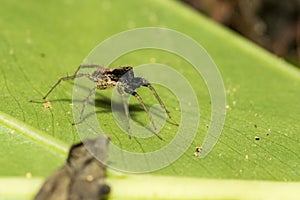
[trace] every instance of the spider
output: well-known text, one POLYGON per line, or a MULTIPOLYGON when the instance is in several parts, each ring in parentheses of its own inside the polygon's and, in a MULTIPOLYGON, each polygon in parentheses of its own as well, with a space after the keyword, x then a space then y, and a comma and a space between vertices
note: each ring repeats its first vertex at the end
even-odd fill
POLYGON ((71 80, 78 78, 85 77, 96 83, 96 84, 90 91, 88 95, 85 99, 80 113, 79 121, 73 123, 73 125, 80 123, 83 119, 84 110, 88 102, 90 97, 95 94, 96 90, 104 90, 116 87, 120 95, 121 95, 124 109, 127 120, 128 128, 128 133, 130 133, 129 112, 126 102, 125 93, 127 93, 135 97, 139 102, 142 106, 144 110, 147 114, 152 126, 156 129, 153 119, 140 95, 134 90, 142 86, 149 88, 161 106, 165 111, 171 121, 176 125, 179 125, 171 118, 170 113, 152 85, 144 78, 134 76, 133 68, 130 66, 124 66, 113 69, 107 68, 102 67, 98 65, 80 65, 73 75, 60 78, 52 87, 46 94, 42 99, 45 100, 48 96, 62 81, 71 80), (78 73, 81 68, 93 68, 97 69, 91 74, 83 73, 78 73))

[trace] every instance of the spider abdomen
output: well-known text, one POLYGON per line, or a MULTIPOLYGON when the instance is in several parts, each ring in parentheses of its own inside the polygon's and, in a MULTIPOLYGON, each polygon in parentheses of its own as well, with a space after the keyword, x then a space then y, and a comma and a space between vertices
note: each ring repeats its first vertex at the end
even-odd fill
POLYGON ((98 80, 97 87, 97 89, 102 90, 108 89, 112 88, 116 86, 117 82, 112 80, 108 77, 104 77, 104 78, 98 80))

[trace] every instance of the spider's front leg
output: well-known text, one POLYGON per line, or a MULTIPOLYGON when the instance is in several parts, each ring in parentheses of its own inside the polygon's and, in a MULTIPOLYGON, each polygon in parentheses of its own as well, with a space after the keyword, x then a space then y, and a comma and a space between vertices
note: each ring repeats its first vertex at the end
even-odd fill
MULTIPOLYGON (((120 94, 122 98, 124 110, 125 110, 125 114, 127 119, 128 126, 128 130, 129 136, 131 139, 130 130, 129 112, 126 102, 126 100, 124 92, 125 90, 126 94, 127 93, 135 97, 139 102, 142 106, 145 112, 147 113, 148 117, 152 124, 155 130, 157 129, 151 114, 150 113, 147 108, 144 102, 139 94, 133 90, 133 89, 130 85, 126 84, 122 85, 123 84, 119 82, 117 85, 118 91, 120 94), (124 87, 124 91, 123 90, 122 87, 122 86, 124 87)), ((158 138, 162 140, 162 139, 160 136, 155 133, 155 134, 158 138)))
POLYGON ((146 79, 138 77, 135 77, 133 80, 133 87, 137 88, 141 86, 148 87, 155 97, 159 103, 160 105, 165 111, 168 116, 168 117, 174 124, 178 126, 179 124, 171 117, 170 113, 167 109, 165 105, 159 96, 154 88, 146 79))
POLYGON ((147 113, 148 117, 152 124, 155 130, 157 129, 152 117, 140 95, 134 90, 141 86, 142 86, 143 83, 140 78, 132 78, 123 83, 124 91, 129 94, 135 97, 139 102, 142 106, 145 112, 147 113))
POLYGON ((135 97, 139 102, 142 106, 145 112, 147 113, 148 117, 152 124, 155 130, 157 129, 151 114, 150 113, 144 103, 144 102, 141 97, 138 93, 134 91, 134 92, 131 93, 131 95, 135 97))

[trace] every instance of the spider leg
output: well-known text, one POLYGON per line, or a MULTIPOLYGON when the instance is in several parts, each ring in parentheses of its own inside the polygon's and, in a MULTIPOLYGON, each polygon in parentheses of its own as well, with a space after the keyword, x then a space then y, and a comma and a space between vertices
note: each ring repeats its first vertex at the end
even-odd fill
POLYGON ((49 94, 63 81, 70 80, 72 80, 76 78, 85 77, 92 78, 94 78, 90 76, 92 75, 86 74, 75 74, 75 75, 63 77, 58 80, 46 94, 42 99, 44 99, 42 100, 46 99, 49 94))
POLYGON ((98 65, 80 65, 75 72, 74 75, 76 75, 81 68, 100 68, 100 66, 98 65))
POLYGON ((97 91, 97 86, 96 86, 92 88, 89 93, 85 100, 84 100, 82 108, 80 114, 79 120, 77 122, 73 122, 72 125, 74 125, 78 124, 83 121, 83 116, 85 108, 89 101, 89 99, 94 93, 95 95, 96 89, 97 91))
POLYGON ((126 100, 124 92, 121 87, 121 84, 117 84, 117 87, 118 91, 122 98, 123 105, 125 112, 125 114, 127 119, 128 131, 129 137, 131 140, 130 127, 129 112, 126 102, 126 100))
MULTIPOLYGON (((150 114, 143 101, 141 97, 138 93, 134 92, 131 94, 136 97, 139 102, 143 107, 145 112, 147 113, 148 117, 152 124, 155 130, 157 129, 151 114, 150 114)), ((154 133, 159 139, 163 140, 163 138, 156 133, 154 133)))
POLYGON ((154 88, 150 83, 146 83, 148 84, 142 85, 149 88, 159 103, 162 108, 164 109, 170 120, 172 120, 175 125, 176 123, 177 127, 179 124, 171 117, 170 112, 169 112, 161 99, 154 88))
POLYGON ((141 97, 138 93, 134 92, 131 94, 136 97, 136 98, 143 107, 145 112, 147 113, 148 117, 152 124, 155 130, 157 129, 153 120, 152 116, 149 112, 144 103, 141 97))

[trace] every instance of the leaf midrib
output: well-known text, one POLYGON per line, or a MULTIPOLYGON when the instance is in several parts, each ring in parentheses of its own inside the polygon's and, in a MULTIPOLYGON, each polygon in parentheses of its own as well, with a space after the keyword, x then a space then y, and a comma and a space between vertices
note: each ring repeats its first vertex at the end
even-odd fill
POLYGON ((66 156, 66 155, 68 151, 68 145, 65 143, 43 132, 24 123, 11 116, 4 113, 0 111, 0 124, 1 124, 6 127, 11 129, 17 131, 27 138, 34 141, 36 143, 38 143, 61 155, 66 156))

